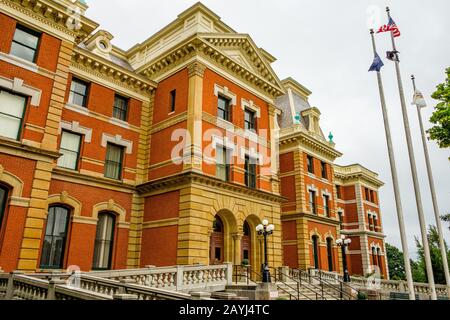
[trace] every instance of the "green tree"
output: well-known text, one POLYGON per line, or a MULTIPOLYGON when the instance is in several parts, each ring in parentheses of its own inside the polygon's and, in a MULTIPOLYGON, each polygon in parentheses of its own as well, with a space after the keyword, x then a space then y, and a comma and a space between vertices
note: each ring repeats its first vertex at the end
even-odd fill
MULTIPOLYGON (((450 223, 450 217, 450 213, 448 214, 447 214, 441 217, 442 220, 446 222, 450 223)), ((449 230, 450 228, 450 224, 449 225, 449 230)))
MULTIPOLYGON (((427 237, 428 237, 432 267, 434 276, 434 279, 437 284, 446 284, 442 257, 439 244, 439 235, 435 226, 430 226, 427 237)), ((420 242, 416 236, 416 240, 415 238, 419 258, 417 262, 419 271, 420 269, 423 273, 425 282, 427 282, 427 277, 425 264, 424 251, 423 245, 420 242)), ((446 259, 450 262, 450 253, 448 249, 447 244, 445 244, 447 255, 446 259)), ((417 276, 420 277, 419 273, 417 276)))
POLYGON ((431 118, 430 122, 435 125, 427 131, 431 139, 436 141, 440 148, 446 148, 450 147, 450 68, 446 68, 446 73, 447 77, 444 83, 438 85, 436 92, 432 93, 432 98, 439 101, 431 118))
POLYGON ((395 280, 406 280, 405 268, 404 263, 404 256, 402 251, 401 251, 396 247, 387 243, 386 244, 386 251, 388 263, 390 279, 395 280))

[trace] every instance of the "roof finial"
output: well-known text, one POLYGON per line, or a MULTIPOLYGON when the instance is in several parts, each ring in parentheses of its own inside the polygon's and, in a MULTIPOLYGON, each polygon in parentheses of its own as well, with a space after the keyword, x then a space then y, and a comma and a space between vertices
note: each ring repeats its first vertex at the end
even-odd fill
POLYGON ((330 143, 334 143, 333 138, 334 140, 334 137, 331 131, 328 137, 329 139, 329 140, 330 143))

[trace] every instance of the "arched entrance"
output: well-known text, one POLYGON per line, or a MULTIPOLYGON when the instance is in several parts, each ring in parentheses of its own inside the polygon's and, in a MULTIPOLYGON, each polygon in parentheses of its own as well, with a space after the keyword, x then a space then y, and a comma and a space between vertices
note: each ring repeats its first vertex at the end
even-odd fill
POLYGON ((224 262, 224 226, 221 218, 216 214, 213 224, 213 231, 211 235, 210 242, 210 264, 220 264, 224 262))
POLYGON ((251 255, 251 232, 250 227, 247 221, 245 221, 243 227, 243 235, 241 243, 241 251, 242 249, 241 258, 243 260, 249 261, 247 262, 250 263, 251 255))

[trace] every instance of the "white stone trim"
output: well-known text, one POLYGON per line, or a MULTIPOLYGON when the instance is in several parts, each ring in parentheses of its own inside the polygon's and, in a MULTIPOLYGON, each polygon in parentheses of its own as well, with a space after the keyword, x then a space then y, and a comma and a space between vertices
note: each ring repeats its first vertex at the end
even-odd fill
POLYGON ((133 147, 133 142, 128 140, 123 139, 121 135, 115 135, 115 136, 103 133, 102 135, 101 146, 106 148, 108 142, 125 147, 126 149, 126 153, 131 155, 133 147))
POLYGON ((0 87, 8 89, 14 92, 22 94, 31 97, 30 104, 37 107, 40 105, 42 91, 41 90, 24 84, 24 80, 19 78, 10 79, 6 78, 0 76, 0 87))
POLYGON ((30 71, 36 73, 38 73, 39 67, 34 63, 28 61, 19 57, 17 57, 13 55, 0 52, 0 60, 1 60, 14 65, 30 71))
POLYGON ((260 118, 261 116, 261 112, 259 107, 255 105, 253 101, 251 100, 249 100, 249 101, 243 98, 241 100, 241 106, 242 110, 249 109, 255 112, 256 116, 256 118, 260 118))
POLYGON ((328 196, 331 201, 332 199, 332 195, 326 188, 324 191, 323 189, 321 193, 323 198, 323 196, 328 196))
POLYGON ((226 148, 234 151, 236 149, 236 145, 232 142, 232 140, 227 137, 224 137, 212 136, 212 148, 215 149, 217 148, 217 144, 226 148))
POLYGON ((368 211, 367 209, 367 215, 372 217, 378 220, 378 217, 377 213, 369 209, 368 211))
MULTIPOLYGON (((340 213, 343 215, 341 216, 345 216, 345 210, 343 208, 339 207, 338 206, 337 211, 338 215, 340 213)), ((355 224, 358 225, 358 223, 355 224)))
POLYGON ((232 93, 226 86, 222 87, 219 85, 215 84, 214 87, 214 95, 218 97, 219 95, 219 94, 231 100, 231 106, 235 106, 237 103, 237 98, 236 94, 232 93))
POLYGON ((248 156, 253 159, 256 159, 259 165, 263 165, 263 155, 255 150, 255 148, 250 148, 248 151, 245 147, 241 147, 240 150, 240 156, 242 160, 245 160, 245 156, 248 156))
POLYGON ((316 193, 316 197, 320 196, 319 195, 319 191, 317 187, 313 184, 311 185, 307 185, 307 188, 308 192, 311 191, 315 191, 316 193))
POLYGON ((88 116, 90 115, 90 113, 87 107, 85 107, 70 103, 66 103, 65 108, 72 111, 88 116))
POLYGON ((84 142, 89 143, 92 141, 92 129, 90 128, 84 127, 79 125, 79 122, 75 121, 69 122, 65 121, 61 121, 59 129, 59 133, 61 133, 62 129, 63 129, 76 133, 84 135, 84 142))

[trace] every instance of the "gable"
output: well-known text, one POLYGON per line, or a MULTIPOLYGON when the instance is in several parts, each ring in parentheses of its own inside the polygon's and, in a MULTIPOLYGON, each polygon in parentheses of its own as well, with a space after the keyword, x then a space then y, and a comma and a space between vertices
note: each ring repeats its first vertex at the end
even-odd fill
POLYGON ((264 79, 268 82, 278 87, 281 91, 285 91, 280 80, 271 67, 269 62, 258 47, 254 43, 252 39, 248 35, 240 34, 202 34, 201 38, 211 44, 220 52, 248 70, 264 79))

